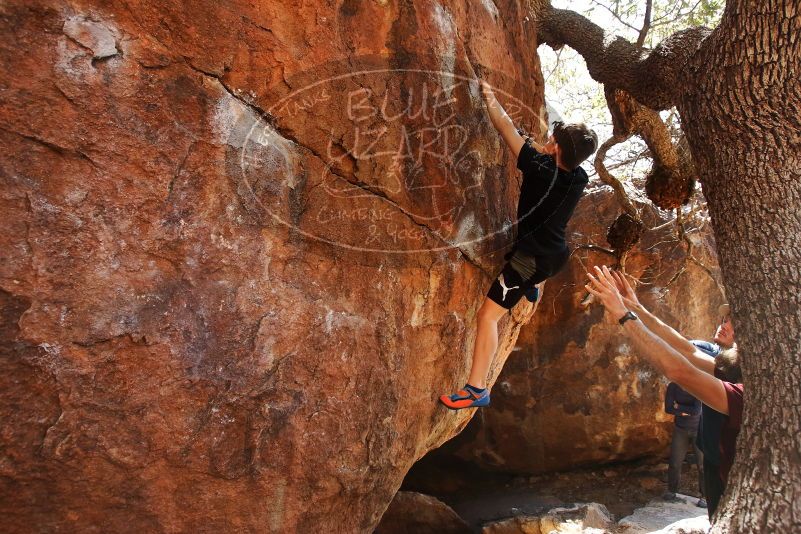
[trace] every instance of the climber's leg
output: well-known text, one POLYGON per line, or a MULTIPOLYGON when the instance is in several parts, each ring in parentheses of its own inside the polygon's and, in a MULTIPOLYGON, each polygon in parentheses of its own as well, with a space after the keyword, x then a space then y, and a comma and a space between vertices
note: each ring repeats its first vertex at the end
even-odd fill
POLYGON ((530 289, 533 284, 529 281, 524 280, 518 270, 513 267, 514 262, 510 261, 504 267, 490 288, 478 314, 477 332, 472 367, 467 384, 479 388, 485 388, 489 367, 498 345, 498 338, 497 323, 507 310, 511 310, 530 289))
POLYGON ((452 395, 442 395, 439 400, 451 409, 457 409, 484 406, 488 405, 490 400, 489 392, 486 388, 486 383, 489 367, 498 345, 498 333, 497 324, 501 317, 519 301, 530 287, 512 267, 507 263, 489 290, 487 296, 479 309, 477 319, 477 330, 470 377, 465 388, 452 395))
POLYGON ((486 297, 478 312, 477 321, 477 329, 471 370, 469 375, 468 384, 477 388, 486 388, 486 380, 490 364, 498 345, 498 321, 508 310, 497 304, 486 297))

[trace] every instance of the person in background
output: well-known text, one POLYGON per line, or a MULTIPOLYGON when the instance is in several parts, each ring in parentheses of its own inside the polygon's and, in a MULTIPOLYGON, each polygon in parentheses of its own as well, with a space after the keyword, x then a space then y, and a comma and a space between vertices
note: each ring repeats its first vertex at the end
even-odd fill
MULTIPOLYGON (((640 303, 634 291, 623 275, 614 272, 613 276, 626 306, 635 313, 648 329, 691 362, 697 368, 727 383, 742 384, 738 353, 735 349, 735 332, 730 315, 730 308, 727 303, 718 307, 719 323, 711 342, 700 340, 690 340, 662 321, 640 303)), ((707 503, 707 510, 710 521, 717 508, 725 488, 722 464, 721 439, 729 420, 728 416, 703 403, 696 444, 703 454, 703 495, 707 503)))
MULTIPOLYGON (((703 453, 704 494, 708 503, 708 513, 710 521, 717 508, 724 491, 724 484, 720 474, 720 465, 721 461, 720 448, 721 431, 728 418, 704 403, 696 443, 703 453)), ((722 304, 718 310, 720 320, 712 341, 692 340, 693 345, 713 360, 713 376, 731 383, 742 383, 742 376, 736 352, 729 351, 735 344, 735 332, 731 321, 729 304, 722 304)))
MULTIPOLYGON (((730 471, 735 459, 736 443, 741 426, 744 407, 744 392, 742 377, 733 380, 730 373, 738 364, 738 353, 736 345, 722 351, 718 357, 712 358, 644 308, 637 300, 633 290, 623 275, 619 273, 613 273, 606 267, 595 266, 593 274, 587 272, 590 282, 584 287, 602 303, 605 309, 605 320, 611 324, 618 323, 640 354, 668 378, 680 386, 723 417, 719 431, 718 448, 720 459, 718 473, 722 495, 725 489, 730 471)), ((708 509, 711 520, 717 506, 710 499, 708 509)), ((709 492, 705 491, 705 495, 710 498, 709 492)))
POLYGON ((707 504, 704 498, 703 454, 696 444, 696 439, 701 413, 702 403, 675 383, 671 382, 666 389, 665 400, 665 412, 674 415, 674 425, 671 443, 668 476, 668 491, 663 495, 663 499, 674 502, 679 500, 677 495, 679 488, 682 468, 688 448, 691 444, 694 449, 699 481, 699 489, 701 497, 697 502, 697 506, 706 508, 707 504))

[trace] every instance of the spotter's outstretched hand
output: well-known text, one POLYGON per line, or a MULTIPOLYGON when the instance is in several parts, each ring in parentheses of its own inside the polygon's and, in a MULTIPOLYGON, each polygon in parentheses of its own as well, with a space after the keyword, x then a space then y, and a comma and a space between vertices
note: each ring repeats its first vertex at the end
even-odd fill
POLYGON ((635 308, 641 306, 634 290, 623 273, 616 271, 612 271, 612 276, 615 281, 617 288, 623 299, 625 305, 629 308, 635 308))
POLYGON ((594 266, 595 275, 587 273, 590 282, 584 287, 604 305, 606 311, 605 316, 605 320, 610 323, 615 323, 628 311, 610 270, 605 266, 602 267, 594 266))

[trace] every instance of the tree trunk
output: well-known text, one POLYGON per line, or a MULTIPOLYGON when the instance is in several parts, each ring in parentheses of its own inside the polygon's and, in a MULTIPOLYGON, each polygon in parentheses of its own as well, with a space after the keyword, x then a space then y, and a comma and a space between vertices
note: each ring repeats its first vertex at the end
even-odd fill
POLYGON ((801 531, 801 339, 801 107, 801 89, 798 78, 801 73, 801 7, 797 0, 729 0, 720 25, 711 34, 691 30, 674 35, 648 56, 638 56, 618 39, 599 51, 598 28, 573 12, 560 23, 558 9, 545 19, 542 40, 557 46, 563 42, 582 53, 595 80, 628 90, 643 103, 660 110, 668 101, 676 105, 700 176, 712 220, 724 281, 733 311, 733 318, 743 362, 746 402, 743 426, 738 441, 736 462, 712 532, 736 532, 785 533, 801 531), (673 55, 674 64, 665 68, 664 59, 673 55))
POLYGON ((733 311, 734 323, 743 360, 746 401, 744 424, 738 439, 737 458, 713 532, 800 532, 801 526, 801 362, 799 344, 801 329, 801 132, 801 109, 799 36, 801 15, 798 2, 761 1, 728 6, 723 22, 693 61, 691 91, 676 103, 700 174, 714 229, 723 276, 733 311))

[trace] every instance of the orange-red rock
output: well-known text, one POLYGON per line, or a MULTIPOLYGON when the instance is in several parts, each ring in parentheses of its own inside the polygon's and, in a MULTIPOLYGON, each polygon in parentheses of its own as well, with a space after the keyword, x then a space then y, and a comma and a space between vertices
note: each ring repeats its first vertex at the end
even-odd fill
MULTIPOLYGON (((519 183, 509 154, 490 125, 472 79, 477 68, 511 101, 519 98, 515 117, 530 131, 544 96, 531 18, 517 2, 354 2, 298 4, 294 2, 74 2, 13 0, 0 5, 0 153, 2 218, 0 280, 2 311, 0 502, 4 531, 125 532, 370 532, 415 460, 462 429, 470 414, 445 412, 434 400, 465 379, 473 342, 475 314, 511 234, 519 183)), ((524 305, 501 324, 502 345, 493 367, 494 379, 532 307, 524 305)))

